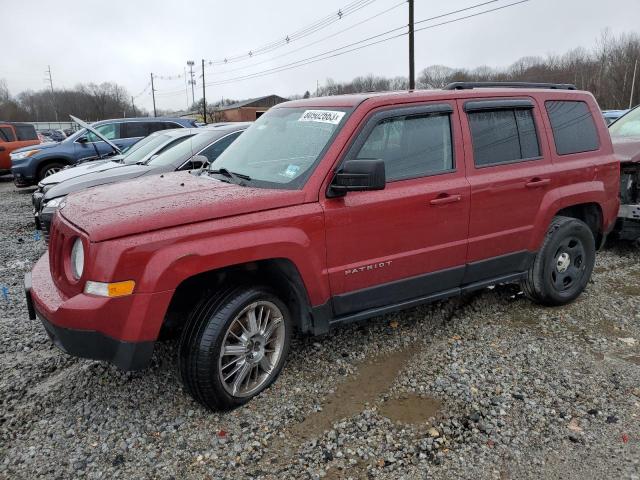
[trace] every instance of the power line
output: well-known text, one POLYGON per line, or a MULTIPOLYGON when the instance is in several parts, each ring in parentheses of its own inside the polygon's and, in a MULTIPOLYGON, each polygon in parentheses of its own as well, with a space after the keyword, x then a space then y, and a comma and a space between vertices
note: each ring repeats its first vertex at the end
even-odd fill
POLYGON ((250 59, 254 57, 274 50, 310 35, 340 20, 345 17, 358 11, 368 6, 377 0, 357 0, 341 8, 336 12, 329 15, 295 32, 284 37, 243 53, 208 61, 208 66, 227 64, 250 59))
POLYGON ((250 65, 246 65, 232 69, 211 72, 210 75, 221 75, 247 69, 279 59, 315 45, 329 39, 331 39, 337 36, 378 17, 405 4, 407 0, 402 0, 402 1, 376 14, 362 20, 348 27, 304 45, 300 47, 281 54, 250 65))
MULTIPOLYGON (((339 56, 371 46, 392 40, 408 34, 408 31, 363 45, 357 46, 358 45, 395 32, 408 27, 405 25, 362 40, 303 59, 259 72, 249 74, 208 83, 207 86, 221 85, 243 80, 255 78, 296 68, 320 61, 339 56)), ((519 0, 519 1, 450 20, 427 26, 413 30, 417 32, 460 21, 517 5, 527 2, 531 0, 519 0)), ((463 9, 450 12, 449 13, 422 20, 415 23, 423 23, 427 21, 458 13, 492 3, 499 0, 494 0, 487 2, 483 2, 463 9)))

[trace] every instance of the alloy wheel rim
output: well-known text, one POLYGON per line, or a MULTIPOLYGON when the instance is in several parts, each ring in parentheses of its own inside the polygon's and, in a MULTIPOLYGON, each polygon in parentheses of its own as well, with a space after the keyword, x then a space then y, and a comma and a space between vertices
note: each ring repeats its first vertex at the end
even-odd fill
POLYGON ((228 327, 222 342, 218 363, 218 372, 219 378, 225 390, 234 397, 248 397, 258 391, 271 379, 276 366, 281 357, 284 345, 285 329, 282 311, 273 303, 265 300, 261 300, 252 303, 245 307, 234 319, 228 327))
POLYGON ((60 170, 61 172, 61 168, 57 167, 53 167, 48 169, 45 171, 44 177, 47 177, 59 172, 60 170))
POLYGON ((560 244, 554 256, 551 271, 551 280, 554 287, 558 292, 563 292, 572 288, 583 278, 586 268, 586 252, 582 241, 576 237, 569 237, 560 244))

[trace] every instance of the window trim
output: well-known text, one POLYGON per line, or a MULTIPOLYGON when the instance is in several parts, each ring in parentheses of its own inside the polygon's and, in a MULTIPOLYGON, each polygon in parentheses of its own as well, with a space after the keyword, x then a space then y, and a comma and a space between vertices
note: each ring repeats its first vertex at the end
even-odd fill
POLYGON ((361 149, 371 133, 381 121, 389 118, 428 115, 447 115, 449 120, 451 144, 451 156, 453 168, 437 172, 396 179, 385 178, 387 184, 454 173, 458 171, 456 154, 455 149, 455 141, 453 120, 454 108, 451 104, 443 102, 441 103, 436 102, 429 104, 404 106, 396 106, 376 112, 370 115, 363 126, 349 146, 335 169, 333 176, 338 172, 345 161, 356 160, 353 156, 361 149))
MULTIPOLYGON (((127 120, 119 120, 110 122, 106 121, 97 126, 99 127, 104 125, 134 123, 149 123, 158 122, 171 123, 177 126, 174 128, 197 128, 195 127, 185 127, 184 125, 180 124, 173 120, 159 120, 154 117, 150 117, 149 120, 145 119, 127 120)), ((122 137, 119 137, 111 140, 125 140, 131 138, 146 138, 144 137, 128 137, 124 138, 122 137)), ((76 138, 73 143, 79 143, 76 138)), ((97 142, 87 142, 90 143, 99 143, 97 142)), ((104 141, 100 140, 99 141, 104 143, 104 141)), ((162 129, 165 130, 170 130, 168 129, 162 129)), ((157 131, 162 131, 161 129, 157 131)), ((150 132, 147 136, 151 134, 150 132)))
POLYGON ((554 145, 555 154, 559 156, 578 155, 591 152, 595 152, 601 150, 602 144, 598 127, 591 108, 588 102, 584 100, 546 99, 544 103, 545 111, 549 124, 554 145), (597 140, 595 149, 591 149, 565 153, 559 153, 555 132, 547 104, 552 102, 575 103, 583 103, 586 107, 593 124, 597 140))
MULTIPOLYGON (((480 169, 527 162, 542 160, 544 159, 543 151, 540 139, 538 124, 536 120, 536 116, 534 112, 535 108, 533 101, 525 100, 515 100, 498 100, 466 102, 464 106, 465 107, 466 119, 471 142, 473 165, 474 169, 480 169), (503 111, 505 110, 526 110, 531 111, 531 116, 534 126, 539 155, 534 157, 520 158, 508 161, 500 162, 496 162, 479 165, 476 162, 476 158, 473 135, 469 114, 493 111, 503 111), (491 108, 480 108, 471 110, 467 110, 467 103, 482 103, 491 104, 500 103, 502 106, 491 108)), ((515 122, 518 135, 518 140, 520 147, 520 151, 522 151, 520 132, 516 117, 515 122)))
POLYGON ((535 106, 532 100, 528 99, 508 99, 504 100, 472 100, 464 102, 464 110, 466 113, 475 112, 499 110, 512 109, 533 109, 535 106))

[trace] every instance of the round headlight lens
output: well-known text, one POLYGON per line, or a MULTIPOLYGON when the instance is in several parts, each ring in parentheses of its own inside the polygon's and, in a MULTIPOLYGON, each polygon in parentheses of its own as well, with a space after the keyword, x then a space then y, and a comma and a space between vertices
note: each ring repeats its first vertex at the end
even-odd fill
POLYGON ((84 249, 83 244, 80 238, 76 238, 71 251, 71 261, 72 273, 76 280, 80 279, 83 273, 84 265, 84 249))

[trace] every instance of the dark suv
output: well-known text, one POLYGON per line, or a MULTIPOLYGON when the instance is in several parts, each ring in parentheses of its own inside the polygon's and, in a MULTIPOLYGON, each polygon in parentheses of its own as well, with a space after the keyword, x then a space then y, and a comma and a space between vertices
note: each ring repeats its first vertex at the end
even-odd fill
MULTIPOLYGON (((16 187, 25 187, 36 184, 44 178, 59 171, 66 166, 93 159, 104 157, 116 153, 111 145, 85 129, 82 129, 61 142, 40 144, 36 147, 27 147, 16 150, 11 154, 11 169, 16 187)), ((91 124, 95 129, 118 148, 122 150, 132 145, 142 138, 156 131, 181 127, 188 128, 195 128, 195 120, 180 118, 129 118, 123 119, 105 120, 91 124)))
POLYGON ((597 249, 614 226, 619 206, 619 167, 603 117, 593 96, 568 85, 510 85, 506 88, 482 88, 490 85, 462 83, 440 90, 353 95, 306 99, 279 104, 264 114, 218 157, 208 170, 152 176, 69 194, 53 219, 49 249, 24 279, 30 318, 40 318, 53 343, 72 355, 110 361, 127 370, 147 366, 161 332, 181 331, 178 365, 186 390, 209 408, 230 408, 244 403, 269 386, 284 366, 293 331, 320 335, 339 325, 509 282, 519 282, 528 298, 542 305, 564 305, 576 299, 589 283, 597 249))

